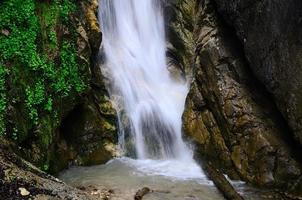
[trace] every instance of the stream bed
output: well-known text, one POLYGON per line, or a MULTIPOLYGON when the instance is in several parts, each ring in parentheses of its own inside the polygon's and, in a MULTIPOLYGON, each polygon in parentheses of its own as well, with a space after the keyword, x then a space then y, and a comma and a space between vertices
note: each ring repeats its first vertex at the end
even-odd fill
MULTIPOLYGON (((64 181, 73 186, 80 187, 87 187, 92 186, 100 190, 108 190, 112 191, 111 200, 133 200, 136 192, 143 187, 147 187, 151 189, 151 192, 144 196, 143 200, 224 200, 223 196, 218 191, 212 182, 213 181, 208 180, 197 165, 179 161, 167 160, 163 161, 147 160, 135 160, 128 158, 120 158, 109 161, 108 164, 89 167, 73 167, 61 173, 60 178, 64 181)), ((244 196, 246 200, 261 200, 266 198, 261 197, 261 193, 255 189, 248 186, 242 182, 233 182, 233 184, 240 193, 244 196)))

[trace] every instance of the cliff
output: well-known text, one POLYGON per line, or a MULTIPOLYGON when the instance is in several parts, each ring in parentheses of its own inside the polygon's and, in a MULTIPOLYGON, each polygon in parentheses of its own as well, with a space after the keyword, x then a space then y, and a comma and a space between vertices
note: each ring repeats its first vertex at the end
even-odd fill
POLYGON ((299 21, 301 17, 300 3, 289 1, 285 2, 277 1, 224 1, 202 0, 200 1, 170 1, 169 6, 173 12, 169 25, 170 41, 175 48, 183 47, 176 56, 182 63, 191 82, 191 87, 187 99, 185 112, 183 116, 185 137, 195 144, 196 159, 206 162, 211 161, 215 167, 234 179, 240 179, 264 187, 272 187, 301 196, 301 145, 299 145, 299 115, 298 102, 300 85, 298 80, 301 64, 301 47, 299 21))

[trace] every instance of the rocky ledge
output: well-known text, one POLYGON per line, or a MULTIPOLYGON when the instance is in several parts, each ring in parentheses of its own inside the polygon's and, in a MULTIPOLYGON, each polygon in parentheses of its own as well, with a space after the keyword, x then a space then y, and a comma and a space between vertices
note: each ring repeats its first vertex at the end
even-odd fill
POLYGON ((59 180, 43 172, 28 162, 22 159, 15 154, 11 152, 9 148, 5 145, 6 141, 1 141, 0 146, 0 200, 28 200, 26 199, 42 200, 48 199, 49 200, 70 199, 77 200, 92 200, 99 199, 87 192, 82 191, 71 187, 59 180))

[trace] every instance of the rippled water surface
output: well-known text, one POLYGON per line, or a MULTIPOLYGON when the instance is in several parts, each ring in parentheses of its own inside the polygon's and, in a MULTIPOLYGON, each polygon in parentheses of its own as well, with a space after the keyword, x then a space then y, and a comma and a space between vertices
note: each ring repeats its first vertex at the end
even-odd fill
MULTIPOLYGON (((60 177, 62 179, 68 183, 75 186, 88 186, 92 185, 99 189, 111 189, 115 192, 112 197, 113 200, 131 200, 140 188, 147 187, 154 191, 145 196, 144 200, 224 200, 211 181, 208 180, 205 176, 198 172, 200 170, 198 166, 177 161, 165 161, 143 160, 134 160, 127 158, 122 158, 120 159, 115 159, 104 165, 89 167, 74 167, 62 173, 60 177), (195 175, 199 173, 199 177, 195 175)), ((243 194, 247 200, 261 200, 256 190, 248 187, 242 183, 234 183, 239 191, 243 194)))

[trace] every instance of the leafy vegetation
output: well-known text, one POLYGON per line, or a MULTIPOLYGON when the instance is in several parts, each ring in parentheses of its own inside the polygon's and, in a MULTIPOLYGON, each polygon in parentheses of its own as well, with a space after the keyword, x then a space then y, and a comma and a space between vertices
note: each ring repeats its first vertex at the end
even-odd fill
POLYGON ((0 2, 0 136, 4 135, 21 143, 30 133, 35 137, 40 138, 41 143, 44 143, 46 148, 51 143, 52 135, 52 129, 58 121, 58 105, 63 99, 75 96, 81 93, 86 89, 87 80, 81 75, 77 61, 76 42, 77 34, 69 19, 71 14, 77 10, 76 1, 70 0, 57 0, 41 2, 33 0, 5 0, 0 2), (20 120, 26 121, 27 127, 19 127, 18 123, 7 122, 10 115, 15 112, 9 109, 14 107, 17 113, 21 115, 20 120), (63 35, 58 33, 60 29, 68 29, 68 36, 63 35))

